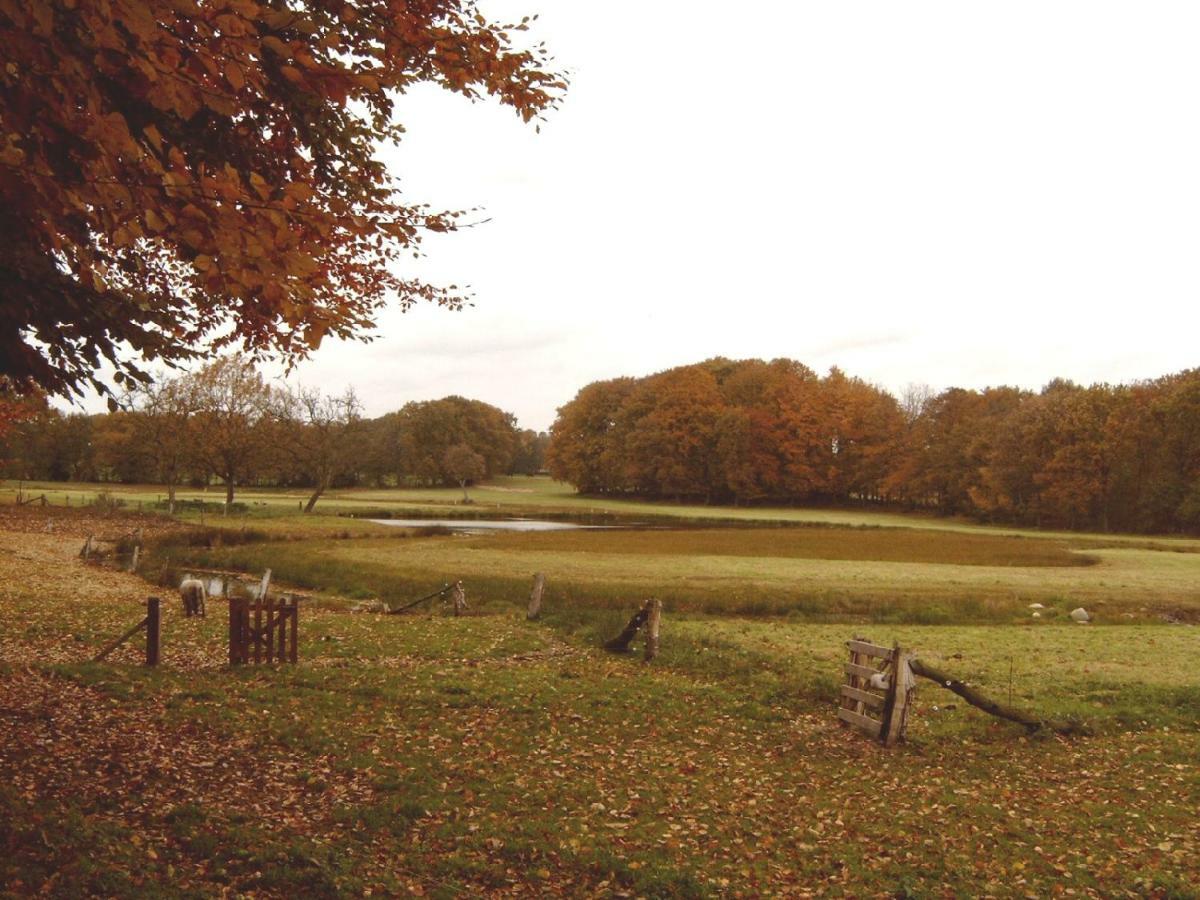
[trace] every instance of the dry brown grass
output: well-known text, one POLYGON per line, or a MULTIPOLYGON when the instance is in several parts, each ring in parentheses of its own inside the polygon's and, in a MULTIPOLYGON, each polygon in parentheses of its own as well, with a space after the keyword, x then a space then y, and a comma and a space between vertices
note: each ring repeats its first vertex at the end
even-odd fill
POLYGON ((510 534, 489 536, 477 545, 497 550, 556 551, 611 554, 760 557, 771 558, 898 562, 985 566, 1064 567, 1093 565, 1097 558, 1072 552, 1064 541, 994 535, 884 528, 876 529, 801 527, 797 528, 583 531, 510 534))

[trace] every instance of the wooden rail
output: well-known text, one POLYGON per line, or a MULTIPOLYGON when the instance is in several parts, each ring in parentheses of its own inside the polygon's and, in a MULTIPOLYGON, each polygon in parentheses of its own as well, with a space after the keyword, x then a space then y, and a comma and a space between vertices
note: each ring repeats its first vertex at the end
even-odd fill
POLYGON ((161 638, 161 598, 151 597, 147 599, 147 615, 127 631, 104 647, 92 662, 101 662, 115 650, 140 631, 145 630, 147 635, 146 652, 146 666, 157 666, 160 660, 161 638))

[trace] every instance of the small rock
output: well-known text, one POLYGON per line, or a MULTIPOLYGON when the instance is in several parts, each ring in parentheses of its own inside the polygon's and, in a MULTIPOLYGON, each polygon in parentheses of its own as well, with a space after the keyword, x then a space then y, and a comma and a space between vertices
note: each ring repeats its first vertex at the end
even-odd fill
POLYGON ((1039 618, 1041 617, 1041 613, 1035 610, 1032 614, 1033 619, 1034 618, 1039 618))
POLYGON ((1082 624, 1088 623, 1092 617, 1084 608, 1080 607, 1071 611, 1070 618, 1076 622, 1082 624))
POLYGON ((387 605, 378 599, 359 601, 353 605, 350 610, 352 612, 363 612, 386 613, 388 609, 387 605))
POLYGON ((1040 610, 1045 608, 1043 604, 1035 602, 1030 604, 1028 608, 1035 610, 1040 610))

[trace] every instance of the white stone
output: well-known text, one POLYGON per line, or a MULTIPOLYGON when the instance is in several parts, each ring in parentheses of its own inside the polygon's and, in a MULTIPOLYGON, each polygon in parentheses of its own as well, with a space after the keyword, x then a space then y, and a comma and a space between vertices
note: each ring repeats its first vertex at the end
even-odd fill
POLYGON ((1080 607, 1073 610, 1069 615, 1076 622, 1082 624, 1089 622, 1092 618, 1085 608, 1080 607))

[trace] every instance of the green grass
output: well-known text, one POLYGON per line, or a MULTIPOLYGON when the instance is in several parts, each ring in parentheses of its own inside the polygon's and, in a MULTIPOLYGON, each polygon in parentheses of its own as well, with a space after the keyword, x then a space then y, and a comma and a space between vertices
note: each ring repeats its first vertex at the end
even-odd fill
MULTIPOLYGON (((296 796, 327 799, 327 816, 313 821, 272 806, 267 814, 217 793, 117 817, 113 804, 138 792, 106 759, 83 770, 55 771, 56 757, 37 743, 17 744, 28 758, 0 759, 0 774, 14 779, 49 766, 48 787, 78 777, 69 801, 50 803, 41 792, 0 788, 0 881, 10 892, 147 896, 174 877, 180 893, 351 896, 373 894, 684 897, 1049 895, 1068 888, 1081 895, 1194 897, 1200 871, 1195 809, 1200 802, 1200 670, 1189 664, 1198 646, 1195 625, 1162 623, 1161 614, 1192 616, 1200 604, 1200 557, 1187 542, 1017 538, 982 529, 719 528, 485 536, 416 535, 331 516, 296 516, 279 497, 223 529, 150 546, 146 573, 192 565, 239 568, 324 593, 301 609, 300 665, 231 670, 223 665, 227 625, 219 601, 210 602, 210 619, 185 621, 171 599, 164 619, 164 666, 146 671, 128 647, 100 666, 85 661, 140 608, 124 596, 82 598, 46 588, 36 563, 11 554, 13 576, 0 588, 0 690, 19 673, 2 658, 35 647, 34 672, 96 693, 104 705, 177 737, 160 745, 161 759, 203 737, 247 769, 260 752, 296 796), (1063 740, 992 719, 931 682, 920 682, 906 743, 888 751, 839 725, 834 711, 847 639, 860 634, 885 645, 897 642, 991 696, 1049 717, 1087 719, 1094 736, 1063 740), (653 664, 598 649, 649 595, 665 599, 661 654, 653 664), (378 596, 396 604, 461 576, 473 614, 454 619, 438 605, 401 617, 346 613, 346 598, 378 596), (527 623, 522 612, 533 571, 548 574, 543 620, 527 623), (1099 625, 1071 625, 1065 613, 1081 603, 1096 611, 1099 625), (156 860, 133 850, 135 837, 158 848, 156 860), (1047 607, 1036 621, 1027 606, 1035 599, 1047 607)), ((43 717, 12 721, 40 735, 43 717)), ((55 732, 74 740, 70 721, 55 732)))
MULTIPOLYGON (((345 489, 329 491, 316 506, 320 516, 300 516, 296 507, 309 496, 306 490, 239 488, 236 501, 247 506, 247 518, 286 518, 291 528, 334 529, 345 527, 321 519, 339 515, 348 516, 378 508, 401 514, 529 515, 617 516, 627 518, 673 519, 698 522, 822 524, 843 527, 886 527, 1003 535, 1080 539, 1081 533, 980 525, 967 520, 919 514, 880 511, 869 507, 858 509, 708 506, 580 496, 570 486, 544 477, 499 477, 470 489, 473 504, 463 507, 459 488, 381 489, 345 489)), ((160 485, 136 485, 26 482, 23 486, 26 496, 45 493, 53 506, 62 506, 69 494, 74 505, 93 500, 99 493, 107 493, 134 509, 141 502, 145 511, 166 497, 160 485)), ((178 498, 201 499, 210 504, 222 502, 223 490, 216 484, 210 490, 180 489, 178 498)), ((1151 540, 1143 535, 1090 535, 1103 546, 1118 544, 1144 545, 1151 540)), ((1200 551, 1200 539, 1171 536, 1153 538, 1159 546, 1200 551)), ((0 503, 15 497, 17 484, 11 481, 0 487, 0 503)), ((196 510, 184 510, 183 517, 189 521, 199 521, 196 510)), ((221 517, 211 511, 205 515, 209 523, 221 517)))
MULTIPOLYGON (((1098 725, 1096 737, 1068 742, 1026 739, 1020 729, 990 719, 927 682, 920 687, 907 745, 887 753, 837 725, 832 705, 849 627, 667 617, 661 661, 653 666, 595 651, 582 633, 562 644, 559 627, 502 616, 455 618, 352 616, 317 611, 305 616, 302 665, 262 671, 210 672, 200 687, 184 672, 63 666, 60 673, 136 705, 169 696, 172 722, 237 734, 253 729, 261 742, 307 764, 295 777, 317 792, 348 776, 372 779, 373 798, 336 807, 332 834, 290 836, 206 807, 163 812, 168 859, 213 857, 214 877, 240 891, 315 891, 328 896, 401 889, 414 876, 447 895, 509 890, 528 895, 629 890, 649 897, 717 896, 732 892, 789 894, 819 884, 836 893, 972 894, 1020 877, 1024 892, 1043 895, 1064 880, 1107 894, 1180 888, 1196 875, 1194 805, 1200 798, 1196 756, 1200 679, 1166 670, 1161 659, 1186 656, 1195 641, 1186 628, 983 627, 871 629, 875 641, 903 640, 931 659, 1006 699, 1010 658, 1014 660, 1013 701, 1048 715, 1085 714, 1098 725)), ((83 833, 97 858, 125 865, 128 856, 83 833)), ((220 620, 174 624, 219 632, 220 620)))
POLYGON ((1110 547, 1077 552, 1058 542, 990 536, 844 529, 726 530, 690 532, 661 531, 413 537, 402 540, 353 539, 256 544, 201 550, 163 549, 176 566, 188 565, 259 572, 270 566, 278 577, 310 589, 357 599, 375 596, 394 606, 427 593, 447 581, 465 580, 471 602, 505 610, 521 603, 534 572, 547 573, 549 595, 560 608, 628 609, 655 595, 677 611, 754 616, 783 616, 811 621, 909 622, 915 624, 992 623, 1030 620, 1030 603, 1045 604, 1042 619, 1059 617, 1084 604, 1104 622, 1152 621, 1164 615, 1194 620, 1200 607, 1200 554, 1110 547), (873 555, 924 557, 923 562, 865 558, 873 555))

